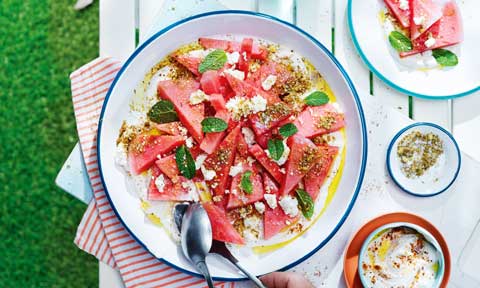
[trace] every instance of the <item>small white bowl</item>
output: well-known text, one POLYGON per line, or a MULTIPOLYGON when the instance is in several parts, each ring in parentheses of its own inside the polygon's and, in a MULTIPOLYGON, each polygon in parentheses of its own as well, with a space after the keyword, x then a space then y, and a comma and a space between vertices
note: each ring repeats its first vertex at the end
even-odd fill
POLYGON ((415 196, 426 197, 437 195, 447 190, 453 183, 456 179, 460 170, 461 162, 461 156, 459 148, 453 136, 445 129, 433 123, 419 122, 408 126, 399 131, 394 137, 389 145, 387 152, 387 168, 390 175, 394 182, 404 191, 415 196), (439 158, 434 166, 427 170, 425 174, 419 177, 413 178, 407 178, 401 170, 401 162, 396 153, 398 144, 402 137, 412 131, 418 131, 422 133, 426 133, 431 132, 439 136, 443 143, 444 152, 439 158))

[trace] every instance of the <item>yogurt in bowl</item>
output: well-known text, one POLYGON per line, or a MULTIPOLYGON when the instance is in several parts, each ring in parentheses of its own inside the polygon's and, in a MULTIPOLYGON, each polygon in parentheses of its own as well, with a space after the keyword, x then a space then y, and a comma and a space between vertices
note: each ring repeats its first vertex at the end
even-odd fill
POLYGON ((382 226, 371 233, 364 243, 360 253, 359 260, 358 271, 362 284, 366 287, 438 287, 442 281, 444 273, 444 258, 442 250, 439 244, 429 232, 419 226, 402 222, 397 222, 382 226))

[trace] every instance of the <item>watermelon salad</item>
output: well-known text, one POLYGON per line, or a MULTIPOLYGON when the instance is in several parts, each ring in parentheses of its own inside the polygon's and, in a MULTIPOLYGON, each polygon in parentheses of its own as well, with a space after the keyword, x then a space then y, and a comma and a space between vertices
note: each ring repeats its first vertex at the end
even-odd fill
POLYGON ((130 105, 130 113, 120 129, 117 144, 116 164, 125 171, 129 191, 133 191, 139 196, 148 220, 165 228, 170 235, 175 235, 172 218, 174 205, 180 202, 201 202, 206 210, 212 223, 214 239, 243 247, 280 243, 304 231, 319 217, 334 193, 335 181, 339 181, 345 142, 344 115, 326 81, 308 60, 290 49, 264 40, 245 37, 221 37, 201 38, 174 51, 152 68, 134 92, 130 105))
POLYGON ((459 43, 463 41, 463 31, 461 14, 455 0, 384 0, 385 8, 380 14, 380 19, 393 53, 402 64, 416 68, 432 68, 454 66, 458 64, 459 43))

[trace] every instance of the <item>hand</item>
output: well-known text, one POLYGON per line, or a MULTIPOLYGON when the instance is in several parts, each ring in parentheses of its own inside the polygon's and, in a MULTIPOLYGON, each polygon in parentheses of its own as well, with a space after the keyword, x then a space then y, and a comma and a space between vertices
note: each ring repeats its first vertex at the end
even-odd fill
POLYGON ((312 284, 300 274, 292 272, 274 272, 261 277, 263 284, 269 288, 295 288, 299 287, 304 288, 313 288, 312 284))

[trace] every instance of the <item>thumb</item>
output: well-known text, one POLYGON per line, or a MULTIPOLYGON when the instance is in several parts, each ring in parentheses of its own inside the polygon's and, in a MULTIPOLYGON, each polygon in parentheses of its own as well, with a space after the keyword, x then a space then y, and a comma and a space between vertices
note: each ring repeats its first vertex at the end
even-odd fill
POLYGON ((304 288, 313 287, 311 283, 299 274, 292 272, 275 272, 268 274, 261 277, 261 281, 269 288, 287 288, 306 287, 304 288))

